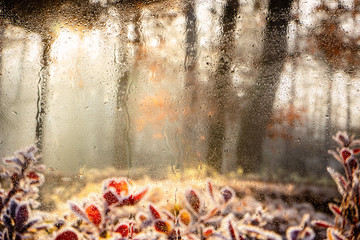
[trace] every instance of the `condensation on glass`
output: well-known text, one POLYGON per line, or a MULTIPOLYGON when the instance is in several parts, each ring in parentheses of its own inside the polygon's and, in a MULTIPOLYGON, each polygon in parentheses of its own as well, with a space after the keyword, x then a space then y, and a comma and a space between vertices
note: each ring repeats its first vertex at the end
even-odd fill
POLYGON ((330 164, 326 149, 333 147, 331 137, 338 130, 346 130, 352 133, 359 133, 359 102, 357 98, 359 90, 359 11, 356 1, 286 1, 270 4, 265 1, 110 1, 105 0, 67 1, 57 4, 52 1, 42 1, 37 5, 29 1, 1 3, 0 46, 0 156, 4 157, 23 147, 34 144, 41 150, 43 162, 53 171, 63 176, 72 176, 91 169, 113 168, 131 176, 147 174, 153 177, 166 177, 169 171, 178 172, 188 168, 200 169, 205 166, 222 173, 259 173, 271 178, 275 174, 300 176, 305 174, 315 176, 330 164))

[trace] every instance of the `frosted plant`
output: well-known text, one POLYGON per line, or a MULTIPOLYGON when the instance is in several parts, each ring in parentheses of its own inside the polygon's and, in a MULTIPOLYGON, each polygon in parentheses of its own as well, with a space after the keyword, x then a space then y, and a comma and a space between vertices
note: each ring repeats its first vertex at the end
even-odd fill
POLYGON ((345 132, 338 132, 334 138, 334 139, 340 146, 334 151, 328 151, 337 160, 338 160, 344 169, 345 176, 336 171, 330 167, 327 169, 330 174, 336 183, 338 190, 342 197, 341 205, 338 205, 330 202, 329 207, 335 216, 334 224, 323 221, 313 221, 314 226, 327 227, 327 238, 330 240, 334 239, 337 240, 345 240, 347 239, 352 240, 359 239, 360 235, 360 217, 359 213, 360 207, 360 183, 359 185, 360 178, 359 161, 358 156, 360 152, 360 141, 354 138, 354 136, 350 136, 345 132))
POLYGON ((0 211, 1 215, 0 222, 1 235, 0 239, 5 240, 16 240, 27 239, 35 233, 32 231, 28 231, 32 228, 36 229, 35 225, 40 219, 33 219, 30 217, 31 213, 31 209, 37 208, 40 204, 36 200, 38 196, 38 187, 44 183, 44 179, 42 172, 45 168, 45 166, 38 163, 39 156, 37 154, 37 148, 33 146, 26 150, 17 152, 13 158, 4 158, 1 174, 2 181, 9 182, 9 187, 6 189, 2 187, 0 189, 0 211))

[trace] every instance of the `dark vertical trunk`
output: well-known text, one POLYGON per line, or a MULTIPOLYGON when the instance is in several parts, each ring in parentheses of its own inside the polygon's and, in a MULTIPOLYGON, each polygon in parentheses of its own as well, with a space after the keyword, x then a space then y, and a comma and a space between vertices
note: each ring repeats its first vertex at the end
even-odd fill
POLYGON ((226 116, 229 99, 229 97, 233 97, 231 87, 231 78, 230 69, 232 61, 232 53, 235 46, 234 40, 235 36, 237 14, 239 7, 239 0, 228 0, 224 7, 223 15, 221 19, 222 29, 222 35, 220 41, 219 60, 216 71, 213 75, 210 83, 211 87, 210 99, 212 110, 212 114, 210 118, 208 141, 208 151, 206 160, 208 165, 217 171, 221 171, 222 158, 225 134, 226 116))
MULTIPOLYGON (((285 157, 283 158, 282 167, 285 171, 282 171, 288 175, 289 171, 293 172, 297 172, 301 174, 305 173, 305 160, 303 156, 299 156, 295 151, 297 143, 296 139, 294 139, 294 128, 296 127, 295 122, 292 122, 291 126, 287 126, 287 134, 288 138, 285 143, 285 157)), ((293 47, 290 59, 292 64, 291 83, 289 107, 291 114, 295 111, 296 87, 296 76, 298 68, 298 58, 300 54, 299 49, 299 37, 298 33, 299 29, 299 0, 294 0, 294 7, 292 16, 294 16, 295 31, 294 42, 294 47, 293 47)), ((291 120, 289 121, 295 121, 291 120)))
POLYGON ((268 10, 267 22, 264 37, 264 43, 262 57, 260 67, 260 72, 254 83, 247 93, 247 103, 244 109, 240 123, 241 131, 239 135, 238 146, 238 164, 242 166, 245 173, 256 172, 262 164, 262 146, 265 138, 266 128, 272 113, 273 105, 282 69, 287 53, 287 28, 289 20, 289 14, 292 0, 270 0, 268 10))
POLYGON ((192 159, 195 155, 196 152, 193 147, 196 141, 195 136, 194 127, 197 121, 197 117, 193 115, 196 114, 196 109, 198 105, 198 84, 196 76, 197 56, 197 23, 195 7, 195 1, 191 0, 186 0, 184 3, 184 12, 186 25, 185 34, 186 34, 185 45, 186 50, 185 55, 184 65, 185 71, 185 75, 184 104, 186 108, 184 112, 183 127, 182 140, 184 148, 184 152, 181 159, 176 164, 175 168, 182 168, 187 159, 192 159))
MULTIPOLYGON (((115 124, 116 124, 115 128, 120 130, 115 136, 115 158, 114 165, 119 168, 123 169, 127 167, 129 170, 132 166, 132 161, 131 142, 130 137, 131 121, 128 109, 128 104, 127 104, 130 85, 131 66, 128 66, 126 52, 120 61, 119 66, 119 70, 118 72, 122 75, 118 78, 117 85, 117 93, 116 100, 117 114, 115 124)), ((137 47, 139 47, 140 39, 140 11, 138 8, 132 21, 135 25, 135 29, 136 37, 133 41, 133 44, 137 47)), ((126 26, 124 26, 123 31, 126 35, 126 26)), ((127 43, 127 37, 119 40, 121 41, 125 40, 127 43)))
POLYGON ((327 167, 328 155, 328 150, 333 149, 333 142, 332 137, 334 133, 334 130, 332 124, 332 90, 334 70, 330 67, 329 66, 328 74, 329 78, 328 80, 327 101, 326 105, 327 109, 326 108, 325 123, 325 135, 324 142, 325 140, 323 155, 321 163, 319 165, 319 169, 316 170, 321 171, 327 167))
POLYGON ((42 47, 43 47, 41 59, 41 69, 39 73, 39 79, 37 87, 38 87, 37 107, 36 120, 35 138, 36 145, 41 153, 44 142, 44 123, 47 105, 47 101, 46 97, 48 89, 49 72, 50 60, 50 53, 52 40, 50 35, 46 35, 42 37, 42 47))

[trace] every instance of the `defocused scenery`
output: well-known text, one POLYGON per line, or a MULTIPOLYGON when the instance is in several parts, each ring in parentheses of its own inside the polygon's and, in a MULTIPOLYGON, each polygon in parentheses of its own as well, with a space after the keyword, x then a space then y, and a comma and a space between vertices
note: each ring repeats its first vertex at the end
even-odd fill
POLYGON ((0 157, 5 159, 2 168, 0 202, 0 239, 52 239, 61 240, 96 239, 360 239, 360 189, 358 163, 360 124, 360 0, 0 0, 0 157), (30 210, 37 211, 38 221, 29 221, 30 210), (51 212, 58 214, 56 218, 43 217, 51 212), (155 204, 167 211, 156 209, 155 204))

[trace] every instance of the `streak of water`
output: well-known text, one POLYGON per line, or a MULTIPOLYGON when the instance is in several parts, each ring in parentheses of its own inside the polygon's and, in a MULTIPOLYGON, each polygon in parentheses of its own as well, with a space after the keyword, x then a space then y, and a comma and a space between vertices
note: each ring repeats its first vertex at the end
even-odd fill
POLYGON ((43 137, 44 119, 46 103, 46 99, 47 81, 49 78, 49 69, 48 69, 50 64, 49 55, 51 47, 51 40, 47 37, 43 37, 42 41, 43 49, 41 63, 41 68, 39 72, 39 77, 37 85, 37 104, 36 123, 36 127, 35 134, 36 138, 35 141, 38 148, 41 152, 43 145, 43 137))
POLYGON ((130 116, 127 102, 128 100, 128 96, 130 92, 131 84, 132 86, 133 81, 130 81, 127 86, 124 99, 124 108, 126 116, 126 122, 127 120, 126 127, 125 135, 128 151, 127 157, 128 177, 130 177, 130 173, 132 166, 132 158, 131 145, 130 134, 131 124, 131 120, 130 116))

